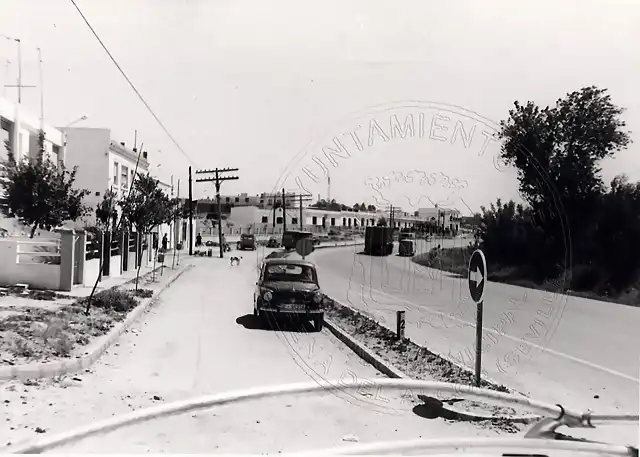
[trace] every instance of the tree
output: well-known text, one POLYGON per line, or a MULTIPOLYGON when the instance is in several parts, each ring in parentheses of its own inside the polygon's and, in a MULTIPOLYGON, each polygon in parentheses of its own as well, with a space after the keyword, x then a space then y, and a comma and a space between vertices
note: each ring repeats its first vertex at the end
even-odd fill
POLYGON ((96 220, 99 226, 102 230, 115 232, 118 218, 118 212, 116 208, 116 195, 112 190, 108 190, 104 195, 102 201, 97 206, 95 210, 96 220))
POLYGON ((613 104, 606 90, 591 86, 568 94, 564 99, 558 99, 553 107, 540 108, 531 101, 525 105, 515 102, 508 119, 500 124, 501 130, 499 136, 503 141, 500 157, 508 165, 514 166, 518 169, 519 193, 530 207, 532 223, 544 231, 544 244, 538 247, 537 256, 546 258, 548 266, 564 262, 568 245, 572 244, 574 261, 582 262, 587 260, 588 247, 592 242, 590 238, 597 226, 596 213, 592 210, 602 198, 604 190, 599 167, 600 161, 627 147, 631 141, 624 122, 620 117, 624 109, 613 104))
POLYGON ((371 212, 376 212, 376 207, 373 205, 368 205, 367 208, 368 211, 371 212))
POLYGON ((380 216, 377 221, 377 226, 386 226, 388 225, 387 220, 384 216, 380 216))
MULTIPOLYGON (((133 185, 133 189, 127 196, 120 200, 120 204, 122 213, 122 218, 134 227, 138 233, 145 235, 149 234, 153 229, 164 223, 171 222, 175 216, 179 211, 179 205, 177 199, 172 200, 159 188, 159 182, 148 173, 145 175, 139 174, 133 185)), ((136 289, 137 291, 141 263, 138 267, 136 275, 136 289)))
POLYGON ((7 148, 8 158, 3 164, 3 179, 1 183, 4 194, 0 203, 0 209, 5 216, 17 218, 20 222, 31 227, 30 237, 33 238, 38 228, 50 230, 59 226, 66 221, 74 221, 86 214, 89 208, 83 204, 84 197, 90 193, 85 189, 77 189, 73 187, 76 178, 77 166, 70 173, 63 164, 57 165, 45 156, 44 142, 45 138, 44 132, 40 130, 38 138, 38 149, 36 157, 21 161, 17 161, 10 147, 7 148))

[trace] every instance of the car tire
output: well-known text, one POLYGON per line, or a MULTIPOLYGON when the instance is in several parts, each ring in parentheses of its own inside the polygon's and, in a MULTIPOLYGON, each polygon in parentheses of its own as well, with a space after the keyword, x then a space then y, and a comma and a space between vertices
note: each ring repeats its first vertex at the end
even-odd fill
POLYGON ((314 324, 314 330, 319 333, 322 329, 324 325, 324 315, 322 314, 318 314, 313 318, 314 324))

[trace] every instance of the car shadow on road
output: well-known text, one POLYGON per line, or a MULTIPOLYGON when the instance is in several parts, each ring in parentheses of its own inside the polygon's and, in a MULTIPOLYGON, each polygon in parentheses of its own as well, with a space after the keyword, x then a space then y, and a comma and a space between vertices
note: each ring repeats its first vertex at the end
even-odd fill
POLYGON ((260 318, 251 314, 247 314, 237 318, 236 323, 243 326, 245 329, 252 330, 283 331, 301 333, 311 333, 314 331, 312 322, 299 319, 282 317, 278 319, 271 317, 260 318))

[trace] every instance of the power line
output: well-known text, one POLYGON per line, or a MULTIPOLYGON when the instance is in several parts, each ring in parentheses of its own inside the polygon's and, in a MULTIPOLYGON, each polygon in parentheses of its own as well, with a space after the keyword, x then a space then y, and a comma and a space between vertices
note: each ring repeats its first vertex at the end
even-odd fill
POLYGON ((171 134, 140 93, 105 45, 102 41, 97 33, 91 25, 74 0, 70 0, 73 5, 102 47, 123 76, 151 114, 177 148, 191 164, 196 165, 194 161, 189 156, 182 148, 171 134))

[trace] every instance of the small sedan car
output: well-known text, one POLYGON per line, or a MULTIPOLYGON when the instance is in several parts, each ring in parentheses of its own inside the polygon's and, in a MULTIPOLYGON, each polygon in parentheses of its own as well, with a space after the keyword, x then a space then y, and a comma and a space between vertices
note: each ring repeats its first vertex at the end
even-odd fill
POLYGON ((304 319, 313 320, 315 330, 320 332, 324 323, 324 311, 323 307, 324 295, 320 289, 315 264, 304 260, 281 258, 265 259, 262 265, 254 294, 254 316, 263 317, 270 313, 276 317, 286 315, 295 315, 304 319))

